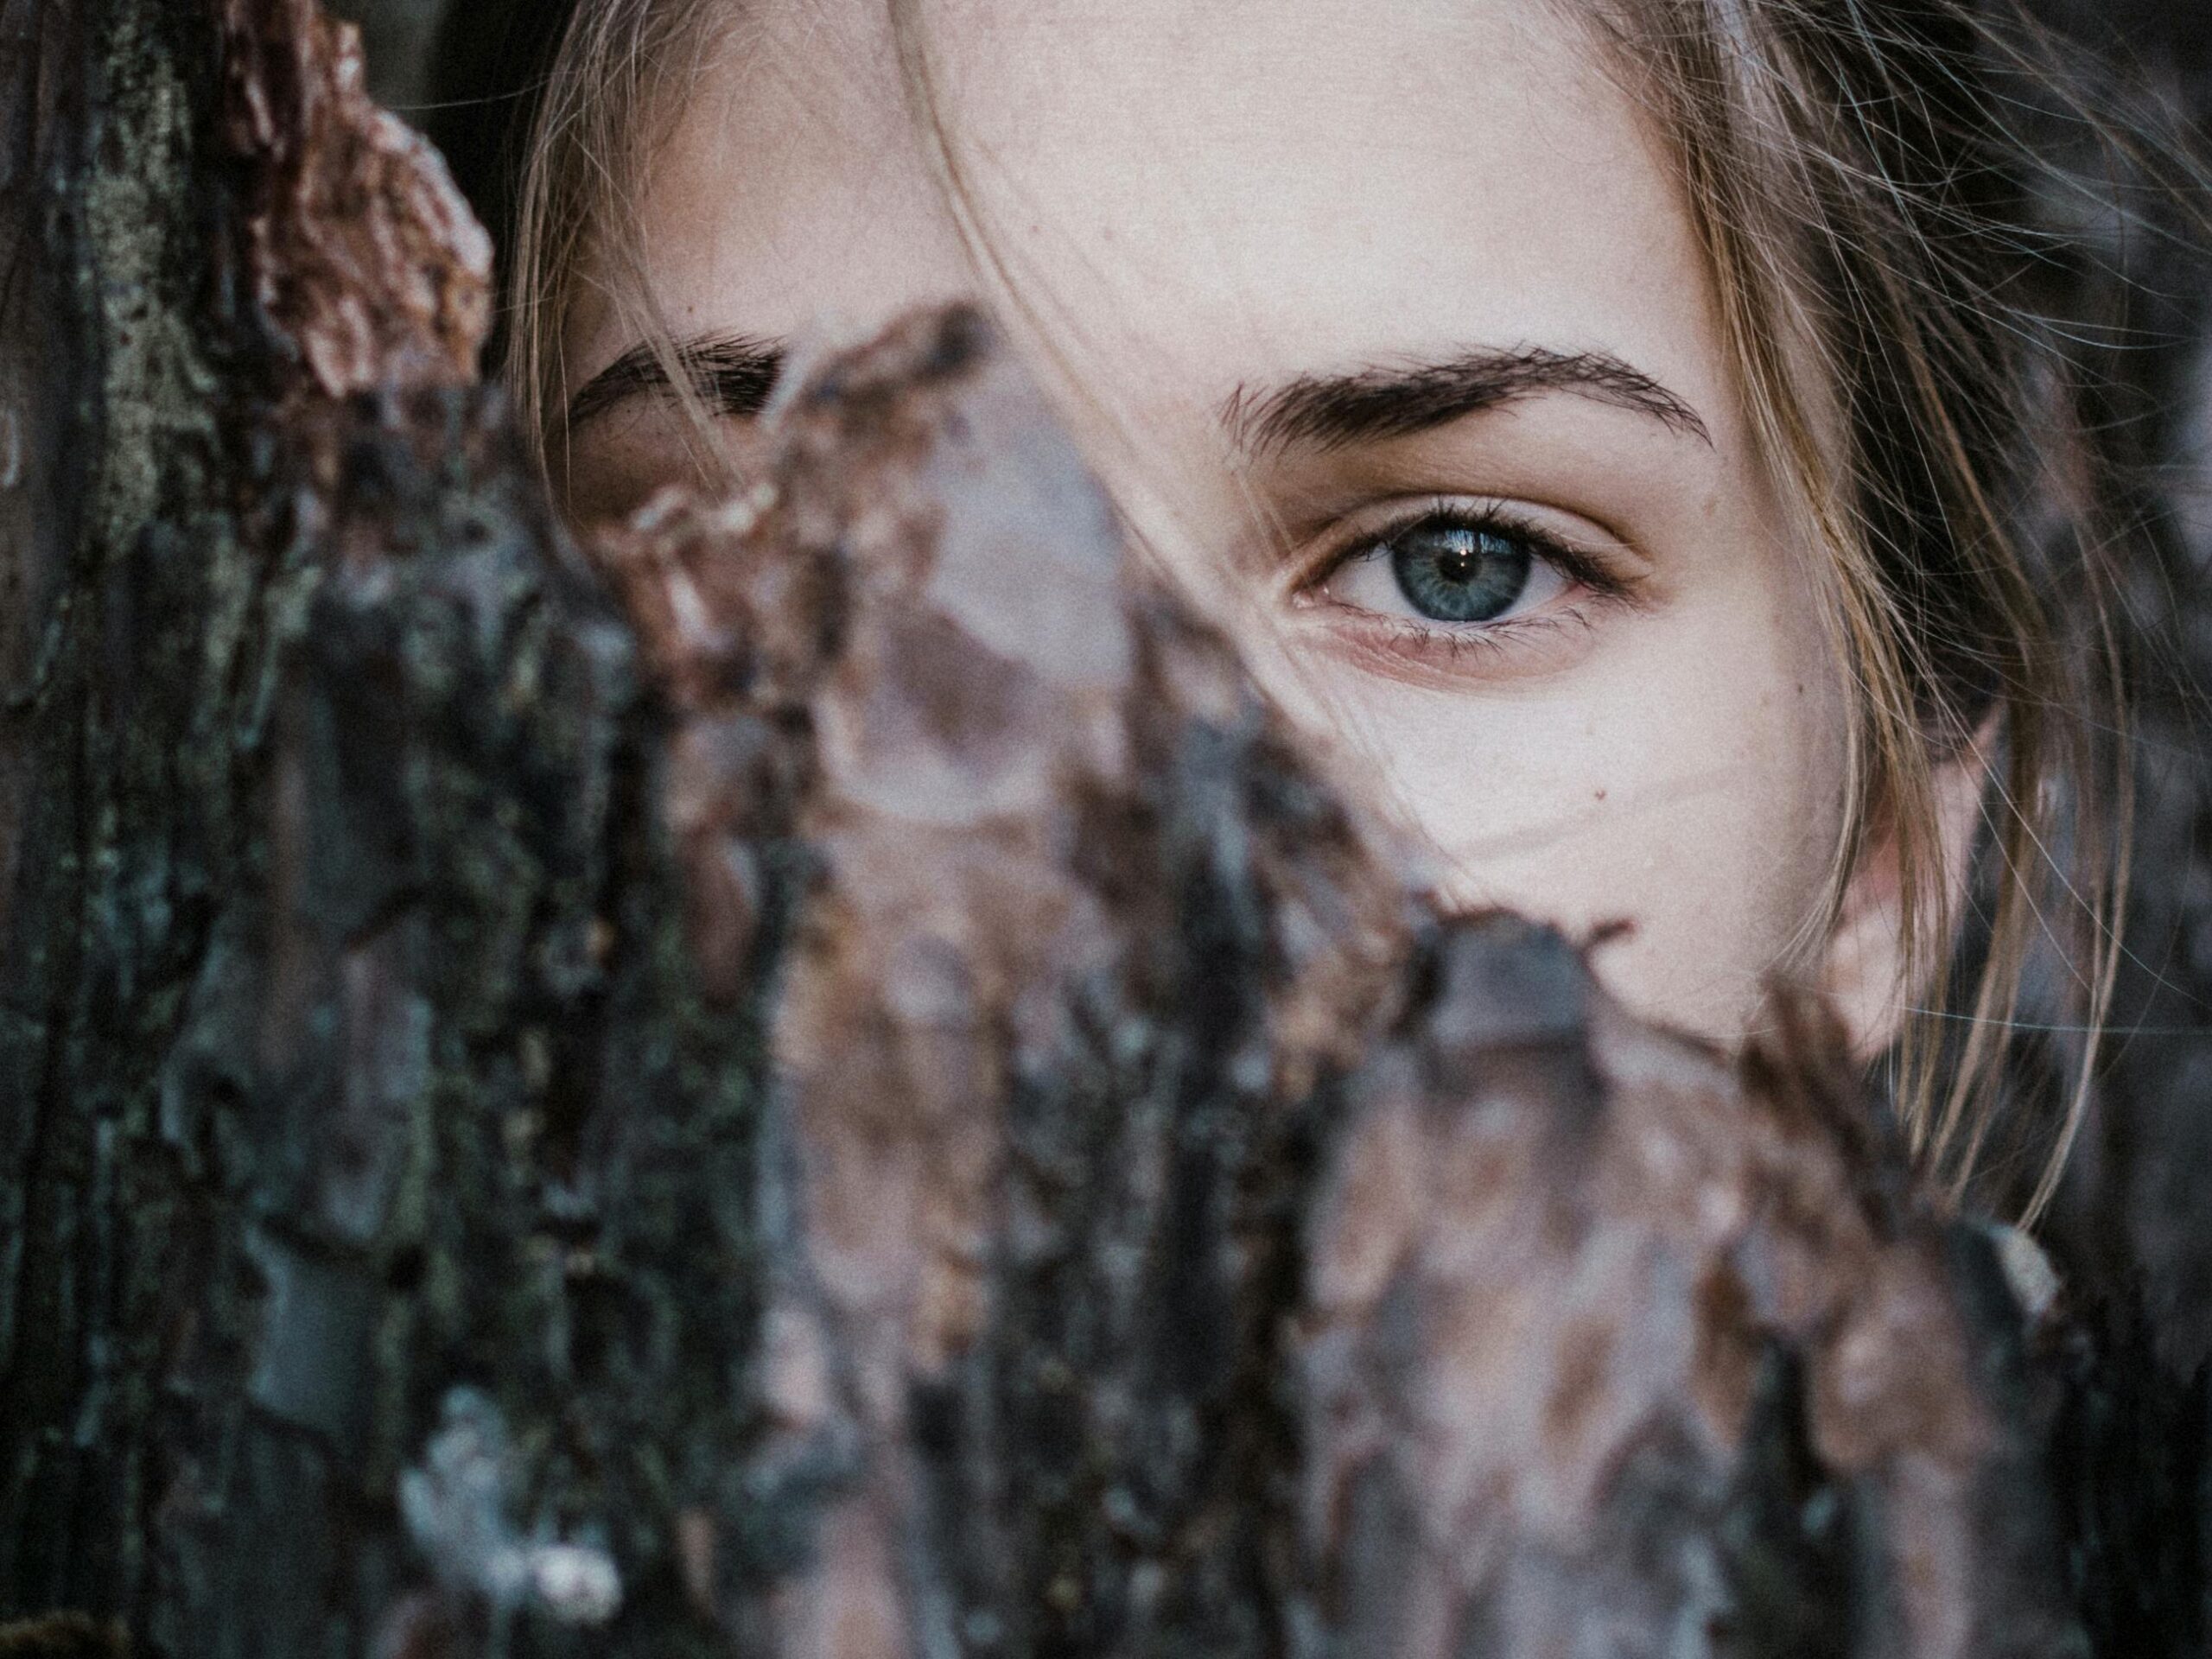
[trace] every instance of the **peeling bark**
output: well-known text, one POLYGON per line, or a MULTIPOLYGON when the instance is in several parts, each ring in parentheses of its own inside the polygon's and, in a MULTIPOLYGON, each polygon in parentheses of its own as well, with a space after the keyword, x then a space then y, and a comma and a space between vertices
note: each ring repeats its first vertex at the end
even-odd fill
POLYGON ((271 347, 297 359, 321 397, 473 382, 491 316, 491 241, 450 182, 443 162, 420 136, 368 99, 357 33, 325 17, 313 0, 231 0, 221 13, 226 147, 247 165, 250 185, 242 192, 244 276, 271 347))
POLYGON ((1990 1237, 1929 1212, 1810 1030, 1744 1067, 1629 1020, 1564 940, 1510 918, 1436 916, 1205 632, 1133 572, 1103 498, 977 315, 925 316, 830 365, 787 401, 760 486, 735 502, 667 501, 588 553, 563 537, 491 396, 466 384, 484 323, 483 246, 432 157, 360 95, 350 41, 301 0, 82 0, 82 10, 10 3, 6 110, 51 160, 0 181, 9 230, 49 260, 10 300, 7 361, 79 352, 44 389, 35 465, 68 512, 9 547, 54 625, 20 632, 0 759, 21 848, 1 963, 0 1611, 30 1652, 98 1639, 112 1614, 153 1654, 1278 1655, 2079 1655, 2080 1536, 2045 1459, 2083 1351, 2019 1306, 1990 1237))

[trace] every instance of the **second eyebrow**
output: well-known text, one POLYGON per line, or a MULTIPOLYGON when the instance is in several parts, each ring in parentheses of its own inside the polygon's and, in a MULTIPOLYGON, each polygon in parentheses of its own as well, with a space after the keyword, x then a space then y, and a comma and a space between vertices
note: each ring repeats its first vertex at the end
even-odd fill
MULTIPOLYGON (((785 354, 774 344, 748 335, 704 336, 676 343, 669 351, 687 378, 691 390, 713 415, 740 417, 758 415, 767 402, 783 367, 785 354)), ((671 393, 672 387, 662 356, 643 343, 626 351, 588 382, 570 402, 567 416, 570 428, 579 426, 637 395, 671 393)))
POLYGON ((1645 415, 1711 443, 1710 429, 1690 405, 1660 383, 1611 354, 1527 348, 1471 350, 1438 361, 1362 370, 1336 376, 1303 376, 1258 395, 1241 386, 1224 407, 1223 420, 1241 447, 1256 453, 1302 444, 1325 449, 1414 435, 1544 391, 1567 391, 1645 415))

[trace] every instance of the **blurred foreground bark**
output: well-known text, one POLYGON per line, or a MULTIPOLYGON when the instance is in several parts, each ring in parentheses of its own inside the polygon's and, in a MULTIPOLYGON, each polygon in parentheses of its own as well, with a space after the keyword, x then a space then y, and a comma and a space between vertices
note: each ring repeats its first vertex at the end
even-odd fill
POLYGON ((430 156, 359 92, 345 41, 302 0, 3 0, 9 451, 0 833, 9 880, 0 981, 0 1648, 199 1655, 785 1654, 2045 1656, 2191 1650, 2202 1582, 2189 1468, 2146 1491, 2126 1462, 2172 1425, 2044 1306, 2024 1307, 1992 1235, 1928 1213, 1811 1033, 1743 1068, 1629 1020, 1562 940, 1511 920, 1432 915, 1201 628, 1129 574, 1106 506, 980 318, 923 317, 826 369, 788 403, 773 467, 744 500, 666 505, 588 557, 563 538, 473 365, 486 318, 485 245, 430 156))

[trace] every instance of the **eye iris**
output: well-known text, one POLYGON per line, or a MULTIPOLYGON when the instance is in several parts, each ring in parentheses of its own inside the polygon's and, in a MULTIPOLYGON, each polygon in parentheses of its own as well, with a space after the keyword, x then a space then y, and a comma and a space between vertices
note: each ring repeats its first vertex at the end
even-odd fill
POLYGON ((1426 619, 1452 622, 1478 622, 1493 620, 1508 611, 1527 590, 1533 559, 1529 550, 1507 537, 1471 526, 1440 524, 1416 527, 1392 539, 1392 571, 1405 598, 1426 619))

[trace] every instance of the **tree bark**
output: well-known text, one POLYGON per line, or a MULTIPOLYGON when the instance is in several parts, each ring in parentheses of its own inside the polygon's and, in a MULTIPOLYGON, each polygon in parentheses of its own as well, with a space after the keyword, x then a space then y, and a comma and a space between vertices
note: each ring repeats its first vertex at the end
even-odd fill
MULTIPOLYGON (((486 246, 431 156, 361 96, 347 41, 304 0, 5 0, 7 358, 22 446, 1 500, 12 563, 0 815, 11 873, 0 969, 0 1615, 18 1652, 99 1643, 108 1618, 153 1654, 1388 1655, 2073 1656, 2107 1626, 2082 1562, 2103 1473, 2055 1467, 2050 1436, 2107 1379, 1983 1230, 1931 1212, 1807 1029, 1745 1066, 1637 1025, 1596 989, 1573 947, 1509 918, 1441 918, 1406 887, 1387 834, 1342 804, 1210 634, 1129 570, 1109 511, 980 317, 914 318, 791 395, 759 487, 734 502, 669 502, 588 551, 565 538, 472 364, 486 320, 486 246)), ((2186 1651, 2200 1580, 2183 1576, 2143 1628, 2186 1651)))

